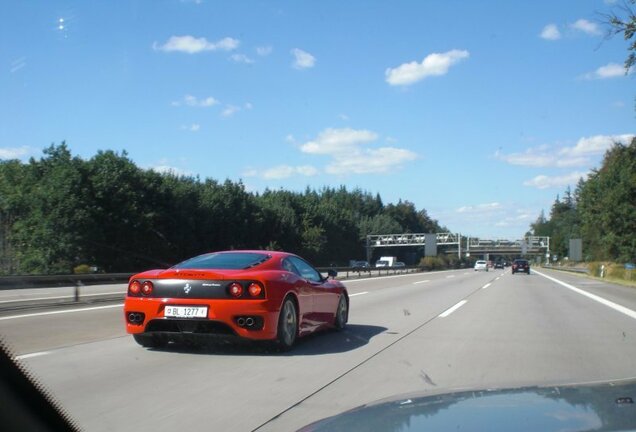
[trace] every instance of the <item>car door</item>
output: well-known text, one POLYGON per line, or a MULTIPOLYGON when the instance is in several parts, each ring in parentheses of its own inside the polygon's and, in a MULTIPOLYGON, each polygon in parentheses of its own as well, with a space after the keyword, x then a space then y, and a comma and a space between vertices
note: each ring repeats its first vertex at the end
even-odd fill
POLYGON ((321 274, 312 266, 308 263, 300 258, 296 257, 291 257, 293 263, 299 270, 302 278, 306 279, 312 288, 313 298, 313 307, 312 318, 321 324, 332 323, 339 299, 339 291, 337 286, 329 280, 323 278, 321 274))
POLYGON ((282 262, 282 267, 287 271, 293 274, 294 278, 293 283, 297 296, 299 304, 299 333, 301 334, 310 332, 320 325, 315 316, 314 309, 314 302, 315 298, 314 287, 302 274, 298 267, 294 264, 293 257, 287 257, 282 262))

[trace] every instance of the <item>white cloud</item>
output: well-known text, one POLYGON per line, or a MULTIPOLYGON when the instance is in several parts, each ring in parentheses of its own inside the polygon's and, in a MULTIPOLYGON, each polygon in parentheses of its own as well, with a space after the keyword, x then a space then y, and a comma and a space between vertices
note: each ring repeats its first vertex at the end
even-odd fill
POLYGON ((205 38, 196 38, 189 35, 183 36, 172 36, 162 45, 158 44, 157 42, 153 43, 153 49, 158 51, 171 52, 182 52, 192 54, 207 51, 230 51, 236 49, 239 45, 239 40, 230 37, 226 37, 215 42, 210 42, 205 38))
POLYGON ((582 76, 586 79, 604 79, 620 77, 631 74, 634 71, 631 68, 627 73, 623 65, 615 63, 610 63, 600 67, 593 72, 588 73, 582 76))
POLYGON ((543 29, 540 34, 540 37, 547 40, 557 40, 561 38, 561 34, 556 24, 547 24, 543 29))
POLYGON ((185 95, 181 100, 172 102, 172 106, 179 106, 184 105, 194 107, 209 107, 215 105, 220 102, 214 98, 210 96, 202 98, 198 98, 194 96, 190 95, 185 95))
POLYGON ((634 137, 634 134, 623 134, 621 135, 599 135, 580 138, 574 147, 562 146, 556 148, 552 146, 544 145, 527 149, 525 152, 508 154, 503 154, 497 150, 494 157, 512 165, 536 167, 577 167, 589 166, 592 162, 591 157, 603 154, 608 149, 616 142, 626 144, 634 137))
POLYGON ((293 56, 294 56, 294 60, 292 66, 297 69, 305 69, 314 67, 316 60, 314 56, 307 52, 297 48, 295 48, 290 51, 293 56))
POLYGON ((242 173, 243 177, 256 177, 258 174, 258 170, 257 170, 253 168, 248 168, 242 173))
POLYGON ((458 213, 467 213, 471 214, 480 213, 490 213, 494 211, 499 210, 503 207, 499 202, 493 202, 491 203, 487 203, 475 205, 462 206, 455 211, 458 213))
POLYGON ((26 66, 26 57, 21 57, 11 62, 10 71, 12 73, 14 73, 26 66))
POLYGON ((588 173, 582 172, 572 172, 572 173, 560 176, 551 176, 541 175, 537 176, 532 179, 523 182, 523 185, 533 187, 540 189, 555 188, 561 188, 570 185, 575 185, 581 177, 586 178, 588 173))
POLYGON ((309 165, 302 165, 304 166, 300 166, 296 167, 296 172, 304 176, 313 176, 318 174, 318 170, 314 167, 309 165))
POLYGON ((244 104, 244 108, 248 110, 254 109, 253 108, 253 104, 249 102, 247 102, 244 104))
POLYGON ((154 171, 159 173, 166 174, 181 176, 191 175, 191 172, 176 167, 171 165, 169 160, 164 158, 155 163, 153 166, 147 166, 146 169, 154 171))
POLYGON ((367 130, 357 130, 349 128, 334 129, 329 128, 322 131, 315 139, 305 143, 300 146, 301 151, 308 154, 327 155, 333 159, 325 168, 326 172, 332 174, 351 174, 384 173, 397 168, 406 162, 416 159, 417 155, 409 150, 393 147, 367 148, 363 146, 379 139, 377 133, 367 130))
POLYGON ((560 156, 576 156, 599 155, 603 154, 616 143, 628 144, 634 137, 634 134, 624 134, 620 135, 599 135, 580 138, 574 147, 566 147, 560 150, 560 156))
POLYGON ((250 64, 254 64, 254 60, 253 60, 244 54, 234 54, 230 56, 231 60, 238 63, 250 64))
POLYGON ((280 165, 266 170, 262 173, 262 177, 269 180, 276 179, 282 179, 291 177, 295 175, 309 176, 313 176, 318 174, 318 170, 314 167, 309 165, 297 166, 295 167, 287 165, 280 165))
POLYGON ((413 152, 408 150, 392 147, 383 147, 376 149, 358 149, 350 155, 334 155, 334 160, 326 167, 326 171, 331 174, 351 174, 386 173, 397 168, 405 162, 416 159, 417 155, 413 152))
POLYGON ((0 148, 0 160, 20 159, 24 157, 33 153, 33 151, 30 147, 26 146, 21 147, 7 148, 0 148))
POLYGON ((256 52, 259 56, 264 57, 269 55, 272 53, 273 49, 271 46, 259 46, 261 47, 256 47, 256 52))
POLYGON ((344 121, 348 121, 349 120, 349 116, 343 113, 342 113, 338 115, 339 118, 344 121))
POLYGON ((229 117, 240 111, 241 109, 240 107, 233 105, 227 105, 225 109, 220 114, 224 117, 229 117))
POLYGON ((580 31, 586 34, 594 36, 602 34, 597 23, 592 22, 585 19, 579 19, 574 23, 569 25, 573 30, 580 31))
POLYGON ((405 63, 395 68, 389 68, 385 70, 386 81, 391 85, 408 85, 416 82, 431 76, 438 76, 445 75, 451 66, 469 57, 469 52, 465 50, 459 50, 455 49, 444 53, 432 53, 425 57, 421 63, 414 61, 409 63, 405 63))
POLYGON ((185 125, 181 126, 182 131, 183 130, 187 130, 192 132, 196 132, 200 130, 200 125, 195 123, 194 123, 190 125, 185 125))
POLYGON ((335 129, 331 128, 327 128, 319 134, 315 140, 306 143, 301 146, 301 151, 305 153, 316 154, 333 154, 349 152, 362 144, 368 143, 377 140, 378 136, 376 133, 366 130, 356 130, 349 128, 335 129))
POLYGON ((466 204, 460 207, 445 209, 437 211, 433 210, 428 214, 441 221, 452 230, 460 230, 465 237, 479 237, 483 239, 504 239, 515 240, 521 238, 528 229, 531 222, 535 220, 538 214, 536 203, 527 203, 524 197, 523 203, 511 201, 505 202, 490 202, 475 204, 466 204))
POLYGON ((527 210, 519 209, 511 214, 503 215, 503 217, 498 218, 495 224, 496 227, 519 227, 519 228, 527 226, 535 220, 537 216, 534 212, 534 210, 527 210))
POLYGON ((585 165, 590 161, 586 158, 580 157, 560 158, 549 146, 540 146, 527 149, 525 152, 508 154, 503 154, 498 151, 495 154, 495 158, 506 162, 512 165, 536 167, 568 167, 585 165))
POLYGON ((174 167, 167 165, 157 165, 157 166, 149 168, 149 169, 158 173, 164 174, 168 174, 178 176, 184 176, 189 175, 189 173, 179 168, 174 167))

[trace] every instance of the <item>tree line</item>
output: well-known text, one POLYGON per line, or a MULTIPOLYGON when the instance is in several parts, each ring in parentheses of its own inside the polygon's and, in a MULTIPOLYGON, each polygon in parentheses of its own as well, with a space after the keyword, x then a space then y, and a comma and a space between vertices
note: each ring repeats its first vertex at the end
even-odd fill
POLYGON ((567 189, 562 198, 556 197, 548 217, 542 212, 535 222, 531 224, 531 234, 551 237, 551 251, 561 257, 568 256, 569 240, 575 238, 581 238, 583 242, 583 256, 586 261, 602 261, 633 262, 636 258, 636 137, 628 145, 616 143, 605 154, 600 168, 593 170, 587 179, 580 179, 574 191, 567 189))
POLYGON ((141 169, 124 152, 100 151, 88 161, 73 155, 65 143, 47 147, 39 159, 32 158, 26 163, 16 160, 0 161, 0 274, 47 274, 70 273, 79 266, 94 266, 105 272, 124 272, 169 266, 189 257, 210 251, 234 249, 259 249, 284 250, 300 254, 318 265, 347 264, 350 259, 360 259, 365 256, 364 247, 367 235, 407 232, 440 232, 445 230, 423 210, 417 210, 413 203, 406 201, 385 205, 380 196, 359 189, 349 190, 345 186, 300 192, 268 189, 261 193, 247 192, 242 182, 213 180, 141 169))

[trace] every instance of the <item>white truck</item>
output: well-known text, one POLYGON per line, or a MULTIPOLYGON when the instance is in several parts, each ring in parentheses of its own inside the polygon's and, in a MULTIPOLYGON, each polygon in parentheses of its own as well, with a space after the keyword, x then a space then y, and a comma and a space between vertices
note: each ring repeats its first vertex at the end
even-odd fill
POLYGON ((393 267, 397 261, 397 257, 393 256, 383 256, 377 261, 376 262, 375 266, 376 268, 383 267, 393 267))

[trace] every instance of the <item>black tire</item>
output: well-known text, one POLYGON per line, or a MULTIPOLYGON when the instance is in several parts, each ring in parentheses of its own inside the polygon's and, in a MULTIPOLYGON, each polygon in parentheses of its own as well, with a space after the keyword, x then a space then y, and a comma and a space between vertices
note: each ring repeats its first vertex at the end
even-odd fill
POLYGON ((335 316, 335 326, 336 330, 340 330, 344 329, 348 321, 348 317, 349 309, 347 300, 344 295, 341 295, 339 301, 336 311, 335 316))
POLYGON ((133 337, 136 342, 143 347, 148 348, 157 348, 164 347, 167 343, 167 341, 157 337, 149 335, 137 334, 133 334, 133 337))
POLYGON ((285 300, 279 314, 277 334, 277 342, 280 349, 284 351, 291 349, 297 339, 298 331, 298 316, 295 303, 292 299, 288 297, 285 300))

